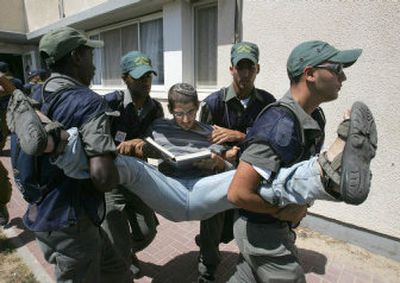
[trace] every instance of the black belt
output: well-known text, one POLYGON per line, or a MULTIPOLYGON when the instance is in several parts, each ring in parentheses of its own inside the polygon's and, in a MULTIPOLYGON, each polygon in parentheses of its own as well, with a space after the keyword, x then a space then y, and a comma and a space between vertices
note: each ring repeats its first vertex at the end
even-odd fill
POLYGON ((257 213, 241 209, 240 208, 239 213, 240 217, 245 220, 249 222, 260 224, 265 224, 276 223, 283 222, 269 214, 261 213, 257 213))

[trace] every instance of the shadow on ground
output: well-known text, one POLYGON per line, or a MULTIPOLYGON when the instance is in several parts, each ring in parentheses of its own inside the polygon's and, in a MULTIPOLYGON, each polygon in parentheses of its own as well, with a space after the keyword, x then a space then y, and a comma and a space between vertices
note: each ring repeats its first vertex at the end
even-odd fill
POLYGON ((5 227, 6 228, 15 228, 15 230, 23 231, 16 236, 8 238, 10 239, 15 247, 16 248, 17 248, 21 247, 34 240, 35 240, 35 237, 32 231, 27 230, 23 223, 21 218, 20 217, 16 217, 11 220, 5 227))
POLYGON ((305 272, 305 273, 309 273, 311 272, 319 274, 325 274, 325 267, 327 263, 327 257, 324 255, 315 251, 306 249, 299 249, 298 248, 300 261, 305 272))
MULTIPOLYGON (((143 275, 152 278, 153 283, 197 282, 197 262, 198 252, 192 251, 191 252, 177 256, 164 265, 162 266, 154 264, 150 262, 141 262, 141 266, 143 275)), ((230 277, 234 273, 238 254, 230 252, 221 252, 221 263, 229 261, 228 262, 232 264, 223 264, 223 266, 229 266, 229 268, 224 270, 220 267, 217 271, 216 278, 216 282, 227 282, 230 277)))

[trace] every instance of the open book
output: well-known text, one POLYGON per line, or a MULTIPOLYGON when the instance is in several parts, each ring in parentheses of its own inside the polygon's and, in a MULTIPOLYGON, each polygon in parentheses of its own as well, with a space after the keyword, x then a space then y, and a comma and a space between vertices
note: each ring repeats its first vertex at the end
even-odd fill
POLYGON ((175 166, 178 167, 183 167, 191 164, 196 161, 204 159, 207 159, 211 157, 211 151, 207 149, 208 150, 202 150, 198 152, 187 154, 176 156, 168 150, 156 142, 150 137, 145 138, 145 139, 152 147, 158 151, 175 166))

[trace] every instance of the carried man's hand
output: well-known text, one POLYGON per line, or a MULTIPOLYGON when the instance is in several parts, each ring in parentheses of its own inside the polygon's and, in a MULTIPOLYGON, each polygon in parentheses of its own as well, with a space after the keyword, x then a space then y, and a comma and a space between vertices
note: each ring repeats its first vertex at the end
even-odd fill
POLYGON ((193 164, 196 168, 201 169, 210 170, 214 172, 220 172, 224 171, 225 167, 225 163, 223 158, 218 155, 214 153, 212 153, 211 156, 211 158, 207 159, 199 160, 193 163, 193 164))
POLYGON ((245 138, 245 134, 239 131, 225 128, 215 125, 213 125, 214 130, 211 134, 210 138, 210 142, 217 144, 221 144, 227 142, 239 142, 244 140, 245 138))
POLYGON ((131 140, 125 141, 121 143, 117 146, 117 152, 124 155, 135 156, 139 158, 143 158, 143 146, 145 143, 145 141, 141 139, 133 139, 131 140))

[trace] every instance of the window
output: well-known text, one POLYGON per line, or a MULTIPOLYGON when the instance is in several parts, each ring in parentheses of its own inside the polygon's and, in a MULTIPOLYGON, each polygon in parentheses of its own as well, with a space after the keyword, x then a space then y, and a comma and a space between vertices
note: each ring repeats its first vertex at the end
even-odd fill
POLYGON ((121 82, 120 60, 123 55, 132 50, 139 50, 149 56, 152 61, 152 64, 158 75, 154 77, 153 84, 164 84, 163 55, 163 25, 162 18, 143 22, 137 21, 128 25, 124 25, 117 28, 104 30, 92 35, 91 39, 99 39, 104 41, 104 48, 94 50, 94 63, 96 67, 96 74, 93 80, 93 84, 106 86, 115 85, 119 85, 121 82))
POLYGON ((195 7, 194 14, 194 41, 195 63, 195 79, 197 87, 206 86, 215 86, 217 81, 217 44, 218 28, 217 19, 217 4, 195 7))

